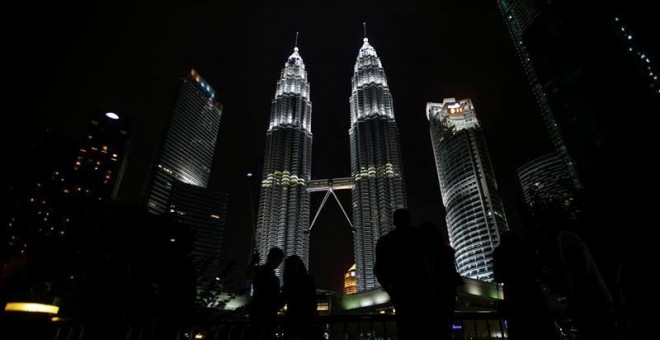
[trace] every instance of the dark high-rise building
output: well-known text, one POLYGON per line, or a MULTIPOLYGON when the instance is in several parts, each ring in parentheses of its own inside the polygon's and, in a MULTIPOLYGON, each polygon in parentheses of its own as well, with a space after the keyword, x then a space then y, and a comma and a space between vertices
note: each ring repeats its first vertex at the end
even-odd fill
POLYGON ((565 168, 564 164, 555 153, 550 153, 537 158, 525 164, 517 169, 518 178, 520 183, 525 203, 533 216, 537 210, 553 207, 557 207, 570 208, 574 203, 574 192, 571 184, 569 175, 565 168))
POLYGON ((655 113, 660 112, 660 83, 658 79, 657 59, 660 55, 654 9, 650 3, 603 0, 572 1, 568 0, 497 0, 498 4, 551 136, 555 144, 555 152, 564 162, 573 181, 580 176, 576 198, 582 216, 579 222, 580 231, 599 261, 612 272, 616 271, 615 264, 629 252, 647 248, 639 246, 639 235, 646 232, 647 221, 654 219, 655 202, 645 198, 647 193, 659 190, 658 183, 649 179, 656 177, 656 170, 642 163, 654 152, 656 129, 648 120, 655 113), (605 225, 627 226, 622 230, 606 232, 605 225), (639 179, 639 185, 617 185, 630 179, 639 179))
POLYGON ((442 103, 427 103, 426 113, 430 124, 430 131, 443 203, 446 209, 446 221, 451 245, 456 251, 456 260, 459 272, 462 276, 491 282, 493 278, 492 259, 492 252, 499 243, 501 233, 508 229, 507 223, 502 202, 498 194, 497 184, 483 133, 476 116, 473 104, 469 99, 457 101, 453 98, 445 98, 442 103))
POLYGON ((627 164, 647 154, 640 147, 649 143, 649 127, 635 113, 660 111, 660 83, 652 54, 658 51, 652 32, 644 32, 648 24, 636 17, 640 14, 626 8, 633 7, 622 2, 595 0, 578 1, 560 0, 497 0, 498 4, 553 142, 557 156, 562 160, 575 188, 604 186, 610 177, 603 170, 612 169, 612 174, 635 170, 627 164))
POLYGON ((215 90, 192 68, 189 73, 183 77, 174 108, 156 164, 152 171, 150 184, 146 193, 147 210, 153 214, 159 215, 169 210, 172 192, 175 182, 181 182, 204 188, 207 187, 215 149, 222 109, 220 104, 215 97, 215 90))
MULTIPOLYGON (((312 137, 311 127, 312 105, 310 99, 310 88, 304 63, 299 53, 299 48, 295 47, 293 52, 286 61, 277 84, 272 102, 269 126, 266 135, 266 141, 256 237, 256 247, 264 260, 270 248, 276 246, 282 249, 287 256, 298 255, 307 263, 309 242, 309 211, 310 199, 306 187, 311 178, 311 159, 312 137)), ((281 266, 276 273, 281 276, 281 266)))
POLYGON ((219 280, 218 276, 221 270, 221 249, 226 218, 228 198, 227 194, 181 182, 175 182, 172 193, 170 213, 174 220, 188 227, 192 235, 192 242, 191 259, 195 265, 198 294, 213 288, 219 280))
POLYGON ((354 249, 356 265, 357 290, 362 291, 378 287, 378 283, 373 272, 376 242, 379 238, 393 229, 393 212, 397 209, 406 207, 406 201, 401 154, 398 131, 394 116, 393 102, 384 70, 375 50, 365 37, 354 67, 354 74, 352 78, 352 93, 350 97, 351 125, 349 132, 351 152, 351 174, 355 181, 352 193, 354 236, 354 249))

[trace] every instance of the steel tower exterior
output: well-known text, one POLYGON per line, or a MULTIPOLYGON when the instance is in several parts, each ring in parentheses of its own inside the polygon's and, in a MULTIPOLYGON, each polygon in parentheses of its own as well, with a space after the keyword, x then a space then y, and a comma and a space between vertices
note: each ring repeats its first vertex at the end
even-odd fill
POLYGON ((349 130, 351 153, 351 174, 355 181, 352 196, 354 235, 354 251, 356 266, 357 290, 362 292, 379 286, 373 271, 375 260, 375 248, 377 240, 394 228, 392 216, 395 209, 407 207, 398 132, 394 116, 393 103, 384 70, 375 50, 369 43, 366 37, 359 53, 354 68, 354 74, 352 78, 352 93, 350 98, 351 126, 349 130))
MULTIPOLYGON (((267 131, 257 228, 255 235, 257 249, 264 260, 270 248, 276 246, 281 248, 286 256, 299 255, 307 264, 309 244, 309 213, 310 199, 306 187, 311 178, 311 158, 312 138, 311 125, 312 105, 310 99, 310 89, 304 63, 296 46, 293 53, 289 56, 281 73, 272 102, 269 127, 267 131)), ((281 277, 281 265, 276 274, 281 277)))
POLYGON ((502 202, 499 197, 495 178, 482 130, 476 117, 473 104, 469 99, 457 101, 453 98, 447 98, 441 103, 427 103, 426 113, 430 124, 430 131, 443 203, 446 209, 446 221, 451 245, 456 251, 456 260, 459 272, 462 276, 491 282, 493 278, 492 261, 492 252, 500 241, 500 234, 508 228, 502 202))

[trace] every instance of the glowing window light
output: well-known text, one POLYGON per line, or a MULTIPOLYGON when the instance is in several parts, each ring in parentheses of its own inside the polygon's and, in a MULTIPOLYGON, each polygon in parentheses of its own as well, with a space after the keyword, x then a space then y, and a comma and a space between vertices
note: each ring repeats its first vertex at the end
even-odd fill
POLYGON ((109 112, 105 114, 105 116, 111 119, 115 120, 119 119, 119 117, 116 113, 112 112, 109 112))
POLYGON ((59 307, 54 305, 50 305, 38 303, 13 302, 8 302, 5 307, 5 312, 32 312, 52 314, 57 314, 59 310, 59 307))

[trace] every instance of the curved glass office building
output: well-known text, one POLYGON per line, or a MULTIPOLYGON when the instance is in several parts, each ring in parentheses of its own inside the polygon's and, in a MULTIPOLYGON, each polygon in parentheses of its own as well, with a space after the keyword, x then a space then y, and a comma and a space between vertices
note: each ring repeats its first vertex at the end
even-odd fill
POLYGON ((474 107, 470 99, 457 101, 453 98, 447 98, 441 103, 427 103, 426 113, 430 124, 430 131, 443 203, 447 211, 446 220, 451 245, 456 251, 456 260, 459 272, 462 276, 491 282, 493 278, 492 263, 492 252, 499 243, 501 233, 508 229, 503 207, 497 191, 497 186, 482 130, 476 117, 474 107))

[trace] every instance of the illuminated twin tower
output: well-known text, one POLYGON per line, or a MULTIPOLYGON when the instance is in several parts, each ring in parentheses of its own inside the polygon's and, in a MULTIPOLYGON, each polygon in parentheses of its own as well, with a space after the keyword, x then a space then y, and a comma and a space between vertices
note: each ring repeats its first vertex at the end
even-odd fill
MULTIPOLYGON (((311 180, 311 149, 312 145, 310 88, 304 63, 296 46, 287 60, 277 83, 275 95, 272 101, 270 123, 267 131, 263 174, 256 237, 258 252, 264 256, 272 246, 280 247, 287 256, 295 254, 307 261, 309 252, 309 232, 314 221, 310 225, 310 192, 326 191, 325 199, 336 190, 351 189, 353 217, 352 222, 358 291, 367 290, 378 286, 373 273, 376 240, 381 236, 393 229, 392 214, 395 209, 406 207, 406 200, 397 127, 395 123, 392 100, 384 70, 375 50, 365 37, 354 67, 350 100, 351 126, 349 130, 351 154, 351 177, 316 180, 311 180)), ((281 276, 281 265, 277 274, 281 276)))

